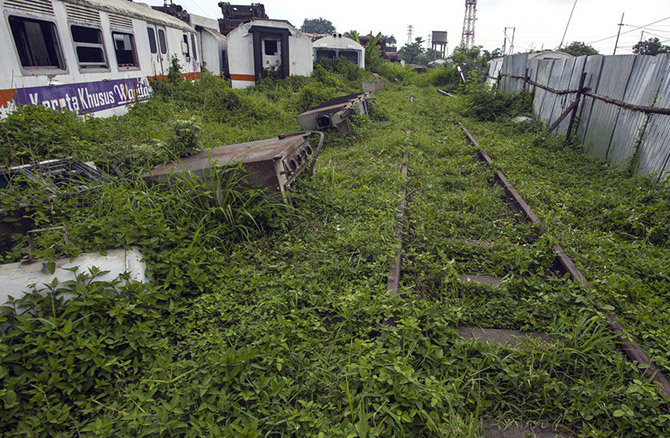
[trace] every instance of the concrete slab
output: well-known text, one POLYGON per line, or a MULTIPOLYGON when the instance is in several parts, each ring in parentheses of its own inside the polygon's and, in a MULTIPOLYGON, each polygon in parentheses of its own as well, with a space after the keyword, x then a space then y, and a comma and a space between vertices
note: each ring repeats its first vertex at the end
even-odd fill
POLYGON ((515 347, 522 346, 530 340, 536 340, 549 341, 551 337, 542 333, 534 333, 511 330, 490 329, 478 328, 458 328, 457 330, 460 336, 466 339, 470 339, 485 344, 494 344, 511 347, 515 347))
POLYGON ((131 250, 119 249, 108 251, 106 255, 85 253, 78 256, 73 259, 67 258, 58 259, 55 263, 55 269, 52 275, 42 261, 0 265, 0 305, 7 303, 10 297, 17 299, 24 295, 29 290, 31 285, 35 285, 38 291, 45 291, 49 289, 44 284, 50 284, 55 278, 60 283, 75 280, 77 275, 70 269, 77 267, 79 274, 88 272, 91 268, 95 267, 107 273, 96 278, 96 281, 108 282, 120 279, 126 279, 131 282, 140 282, 145 283, 152 280, 146 276, 146 265, 143 260, 144 257, 140 251, 135 249, 131 250))

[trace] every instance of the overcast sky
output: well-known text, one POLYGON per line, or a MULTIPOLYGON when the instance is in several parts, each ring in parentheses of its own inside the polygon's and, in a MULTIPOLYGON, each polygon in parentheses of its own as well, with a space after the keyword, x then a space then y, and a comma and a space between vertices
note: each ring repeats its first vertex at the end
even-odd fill
MULTIPOLYGON (((420 36, 426 39, 432 30, 445 30, 449 32, 450 50, 460 43, 465 9, 465 0, 414 0, 410 1, 388 0, 384 1, 338 0, 332 2, 308 0, 252 0, 264 3, 270 18, 288 20, 299 28, 305 18, 323 17, 332 21, 340 33, 353 29, 366 33, 370 31, 395 35, 400 46, 407 42, 407 26, 414 25, 414 36, 420 36)), ((631 53, 632 46, 640 40, 642 29, 635 28, 660 20, 666 19, 645 29, 645 39, 656 36, 670 44, 670 0, 578 0, 573 18, 565 41, 583 41, 591 44, 603 54, 612 54, 621 14, 625 13, 623 33, 620 40, 618 53, 631 53)), ((516 27, 515 51, 526 51, 530 49, 554 49, 560 44, 574 0, 478 0, 476 43, 490 50, 503 46, 504 27, 516 27)), ((190 12, 214 18, 222 16, 217 0, 174 0, 190 12)), ((161 5, 163 0, 139 0, 154 5, 161 5)), ((250 4, 251 2, 228 0, 233 4, 250 4)))

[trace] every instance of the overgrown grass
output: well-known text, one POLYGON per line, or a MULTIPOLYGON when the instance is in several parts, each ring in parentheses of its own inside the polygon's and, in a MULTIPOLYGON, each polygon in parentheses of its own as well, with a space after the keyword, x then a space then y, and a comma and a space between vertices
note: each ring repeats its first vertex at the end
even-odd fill
MULTIPOLYGON (((129 285, 91 282, 90 273, 46 298, 34 293, 20 301, 36 313, 16 316, 10 308, 0 318, 0 325, 13 327, 0 341, 0 430, 7 434, 310 436, 481 436, 483 421, 549 424, 583 436, 662 436, 670 420, 656 391, 620 353, 601 316, 590 306, 589 293, 551 275, 550 239, 559 239, 581 264, 607 303, 618 309, 657 359, 666 357, 667 318, 649 313, 666 296, 667 244, 650 238, 666 231, 664 189, 626 179, 584 159, 576 149, 563 150, 546 143, 534 151, 524 146, 532 135, 497 124, 472 123, 473 130, 549 226, 552 234, 531 245, 526 238, 530 230, 505 207, 499 189, 488 187, 489 172, 478 164, 454 123, 464 102, 442 98, 433 87, 394 82, 379 97, 379 117, 356 120, 353 137, 328 136, 313 178, 300 178, 290 209, 265 198, 261 192, 230 187, 225 200, 186 179, 176 180, 169 190, 146 186, 139 176, 143 170, 178 153, 173 144, 197 144, 202 147, 266 138, 298 129, 293 115, 318 100, 357 90, 359 77, 336 66, 321 66, 313 78, 267 81, 248 91, 231 91, 222 80, 208 76, 196 83, 165 84, 156 97, 122 117, 84 122, 69 118, 76 132, 65 131, 39 151, 33 147, 38 136, 0 123, 1 138, 24 135, 22 154, 7 155, 12 162, 69 154, 95 161, 116 175, 114 184, 81 196, 39 200, 34 206, 37 226, 68 225, 73 253, 136 246, 145 254, 153 283, 129 285), (404 144, 410 154, 410 222, 402 299, 386 293, 386 275, 395 246, 394 237, 404 144), (518 349, 481 345, 460 338, 455 329, 466 325, 546 332, 551 341, 518 349), (496 274, 507 280, 497 289, 461 283, 459 274, 496 274), (619 287, 609 279, 638 286, 635 304, 613 300, 619 287), (178 136, 174 121, 194 118, 199 130, 178 136), (628 246, 644 249, 642 262, 624 251, 628 246), (629 224, 623 237, 620 225, 604 224, 606 216, 629 224), (474 247, 463 239, 492 241, 492 248, 474 247), (602 215, 593 206, 611 206, 617 213, 602 215), (612 187, 607 198, 597 194, 602 187, 612 187), (397 325, 383 329, 390 316, 397 325), (647 228, 660 217, 656 231, 647 228), (566 181, 570 191, 557 190, 566 181)), ((26 240, 17 237, 4 259, 16 260, 25 252, 26 240)), ((40 241, 41 254, 54 254, 56 241, 48 236, 40 241)), ((415 81, 407 71, 391 66, 398 80, 415 81)))

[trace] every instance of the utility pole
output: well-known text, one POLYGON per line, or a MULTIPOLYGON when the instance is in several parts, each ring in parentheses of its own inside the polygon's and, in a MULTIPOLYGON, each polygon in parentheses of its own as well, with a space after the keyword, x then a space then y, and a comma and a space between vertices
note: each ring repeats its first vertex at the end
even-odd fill
POLYGON ((461 45, 466 48, 470 48, 474 45, 475 41, 475 29, 477 6, 477 0, 466 0, 466 9, 462 37, 461 45))
POLYGON ((619 25, 618 24, 619 28, 615 44, 614 52, 613 55, 616 55, 617 50, 621 32, 624 25, 623 22, 625 14, 623 12, 620 24, 619 25))
POLYGON ((569 26, 573 17, 573 16, 577 3, 578 0, 575 0, 575 1, 566 26, 563 37, 559 46, 559 50, 562 48, 566 38, 569 26))

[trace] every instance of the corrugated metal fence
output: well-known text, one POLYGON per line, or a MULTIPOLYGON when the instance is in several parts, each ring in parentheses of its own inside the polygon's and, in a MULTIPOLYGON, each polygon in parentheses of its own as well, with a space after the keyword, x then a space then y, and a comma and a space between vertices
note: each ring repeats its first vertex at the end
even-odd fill
MULTIPOLYGON (((536 90, 533 105, 535 114, 548 125, 554 123, 564 111, 575 100, 582 74, 586 73, 585 88, 597 95, 634 105, 657 108, 670 108, 670 54, 655 56, 639 56, 633 55, 580 57, 568 59, 528 59, 528 53, 504 57, 504 61, 493 61, 490 66, 489 76, 493 83, 498 82, 499 90, 516 94, 525 90, 536 90), (555 91, 574 91, 570 93, 559 94, 555 91)), ((582 99, 577 111, 576 130, 575 137, 583 144, 588 153, 605 160, 622 169, 629 168, 637 175, 657 174, 659 180, 670 177, 670 115, 653 113, 627 108, 586 94, 582 99)), ((557 128, 558 133, 566 135, 570 118, 568 117, 557 128)))

